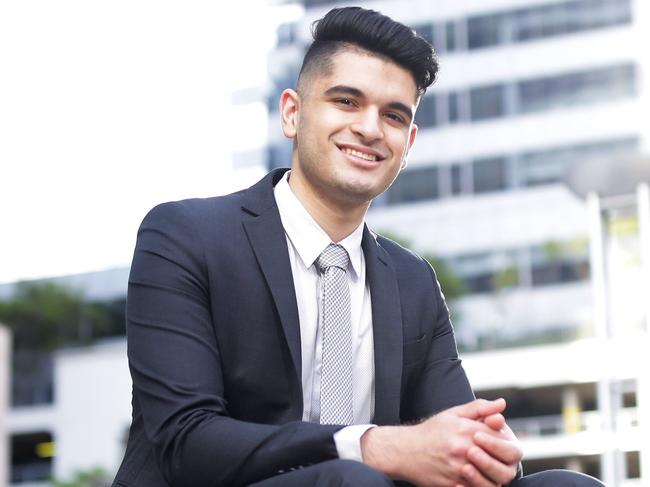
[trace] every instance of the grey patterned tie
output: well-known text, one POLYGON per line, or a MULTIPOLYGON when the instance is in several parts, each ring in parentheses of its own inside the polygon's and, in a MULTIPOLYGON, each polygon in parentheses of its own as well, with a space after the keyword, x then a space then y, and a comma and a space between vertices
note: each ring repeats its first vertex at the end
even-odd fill
POLYGON ((315 263, 321 272, 320 319, 322 333, 322 366, 320 396, 320 424, 353 424, 352 389, 352 338, 350 293, 347 272, 349 257, 344 247, 331 243, 320 255, 315 263))

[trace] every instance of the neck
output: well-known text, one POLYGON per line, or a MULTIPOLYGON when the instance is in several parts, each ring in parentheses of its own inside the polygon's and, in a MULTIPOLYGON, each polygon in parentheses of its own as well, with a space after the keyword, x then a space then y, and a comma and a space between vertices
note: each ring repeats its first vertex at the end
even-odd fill
POLYGON ((327 234, 333 242, 337 243, 349 236, 362 222, 371 202, 357 203, 340 202, 307 184, 299 171, 292 170, 289 180, 289 186, 297 198, 312 217, 327 234))

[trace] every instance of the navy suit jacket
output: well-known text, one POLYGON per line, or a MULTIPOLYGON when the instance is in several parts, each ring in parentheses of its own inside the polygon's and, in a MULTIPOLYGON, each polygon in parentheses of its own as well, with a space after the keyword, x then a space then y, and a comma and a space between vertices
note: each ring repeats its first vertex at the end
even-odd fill
MULTIPOLYGON (((332 435, 342 427, 302 422, 300 325, 286 239, 272 190, 285 170, 276 170, 248 189, 227 196, 167 203, 152 209, 140 227, 129 280, 127 307, 128 358, 133 382, 133 417, 126 453, 113 485, 131 487, 212 487, 222 485, 245 485, 285 471, 338 457, 332 435)), ((426 261, 384 237, 376 237, 365 227, 362 243, 372 304, 375 362, 375 423, 381 425, 415 421, 452 406, 472 400, 474 396, 460 363, 447 308, 433 270, 426 261)))

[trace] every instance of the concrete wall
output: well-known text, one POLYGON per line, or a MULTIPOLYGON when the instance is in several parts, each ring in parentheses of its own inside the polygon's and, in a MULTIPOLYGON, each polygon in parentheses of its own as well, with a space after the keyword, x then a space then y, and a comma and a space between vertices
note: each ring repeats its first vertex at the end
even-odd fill
POLYGON ((66 479, 76 471, 99 467, 113 474, 118 468, 123 456, 128 430, 131 420, 131 380, 128 368, 125 339, 114 342, 76 350, 67 350, 60 353, 55 362, 55 413, 54 432, 57 452, 54 468, 55 478, 66 479))

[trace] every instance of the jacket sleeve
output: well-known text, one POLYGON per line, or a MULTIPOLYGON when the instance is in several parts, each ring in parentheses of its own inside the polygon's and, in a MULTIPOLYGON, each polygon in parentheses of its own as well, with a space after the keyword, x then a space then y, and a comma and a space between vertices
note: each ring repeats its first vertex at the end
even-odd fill
POLYGON ((426 300, 432 304, 432 314, 420 318, 427 321, 426 329, 431 330, 431 336, 425 359, 419 370, 417 378, 410 389, 409 400, 405 408, 403 420, 410 421, 416 421, 425 418, 445 409, 471 401, 475 398, 472 389, 459 358, 453 329, 448 308, 446 304, 438 281, 434 272, 429 263, 423 260, 422 264, 426 266, 429 282, 422 288, 428 290, 426 300))
MULTIPOLYGON (((422 373, 416 387, 414 404, 417 410, 412 413, 419 418, 424 418, 448 408, 475 400, 475 396, 469 381, 463 368, 458 353, 449 311, 439 282, 429 263, 425 261, 433 283, 435 307, 433 326, 433 336, 422 373)), ((524 476, 521 461, 517 467, 515 480, 524 476)))
POLYGON ((163 204, 153 209, 145 218, 139 230, 129 281, 127 303, 127 332, 129 365, 133 381, 134 409, 138 405, 142 418, 147 439, 151 445, 161 472, 170 486, 197 487, 223 485, 243 485, 286 471, 337 457, 333 435, 341 426, 326 426, 297 421, 281 425, 256 424, 233 419, 229 414, 219 349, 211 317, 209 279, 204 253, 203 228, 187 202, 163 204))

